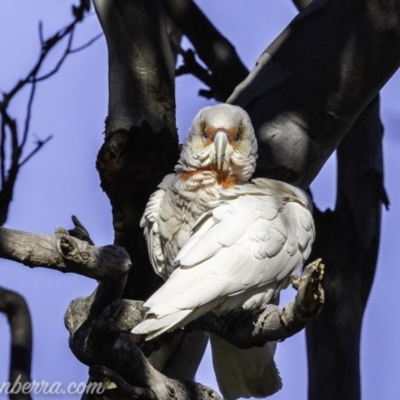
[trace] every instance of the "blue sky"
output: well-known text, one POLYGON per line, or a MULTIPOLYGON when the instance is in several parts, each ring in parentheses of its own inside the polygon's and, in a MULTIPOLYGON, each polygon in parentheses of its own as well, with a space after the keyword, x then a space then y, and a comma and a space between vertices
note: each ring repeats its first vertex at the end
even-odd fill
MULTIPOLYGON (((56 226, 71 227, 70 215, 76 214, 89 230, 96 245, 110 244, 113 239, 109 202, 100 187, 95 165, 96 155, 102 143, 103 122, 107 112, 107 56, 104 38, 82 53, 71 56, 58 74, 38 87, 31 131, 41 140, 51 134, 55 137, 25 167, 20 174, 6 227, 40 233, 53 233, 56 226)), ((400 193, 398 182, 397 162, 400 149, 400 140, 396 130, 400 123, 400 106, 397 98, 400 85, 400 76, 395 76, 383 90, 382 109, 383 121, 386 129, 384 145, 385 149, 386 186, 391 202, 390 212, 383 211, 382 240, 377 273, 364 321, 361 356, 363 400, 400 399, 400 383, 398 379, 400 368, 399 346, 400 324, 392 317, 400 300, 400 292, 397 286, 400 277, 397 258, 400 193)), ((87 368, 74 358, 67 345, 68 335, 63 323, 63 315, 70 301, 77 297, 90 294, 95 289, 95 282, 82 276, 67 275, 44 269, 32 269, 0 259, 1 285, 25 294, 32 313, 34 326, 34 359, 32 375, 34 379, 65 383, 87 381, 87 368)), ((39 0, 32 2, 17 0, 4 0, 1 5, 2 21, 0 28, 0 89, 6 91, 29 70, 38 55, 39 47, 37 24, 39 20, 44 21, 44 35, 49 35, 70 19, 70 0, 39 0)), ((232 41, 245 64, 251 68, 262 51, 286 25, 296 13, 290 1, 256 0, 220 0, 216 2, 201 0, 199 4, 218 28, 232 41)), ((278 345, 277 361, 285 387, 273 399, 306 399, 306 368, 304 335, 300 334, 278 345)), ((180 77, 177 82, 177 113, 179 134, 183 137, 198 109, 212 103, 197 96, 197 90, 203 86, 191 77, 180 77)), ((335 162, 332 158, 312 186, 317 205, 322 209, 333 206, 335 191, 335 162)), ((97 19, 94 14, 80 27, 76 36, 76 45, 81 44, 101 31, 97 19)), ((9 356, 9 330, 6 318, 0 314, 0 360, 7 360, 9 356)), ((205 357, 198 375, 198 380, 216 388, 209 357, 205 357)), ((13 104, 12 111, 16 117, 23 119, 27 92, 13 104)), ((0 366, 0 382, 8 380, 7 363, 3 361, 0 366)), ((294 292, 284 293, 283 302, 291 298, 294 292)), ((31 135, 30 146, 34 145, 35 137, 31 135)))

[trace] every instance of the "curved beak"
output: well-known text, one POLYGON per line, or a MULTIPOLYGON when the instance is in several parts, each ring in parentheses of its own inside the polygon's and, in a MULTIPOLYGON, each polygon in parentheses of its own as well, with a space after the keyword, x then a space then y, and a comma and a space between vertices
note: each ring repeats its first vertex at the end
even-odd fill
POLYGON ((218 131, 215 136, 214 139, 215 152, 216 156, 217 169, 219 170, 223 169, 225 158, 225 154, 226 148, 228 144, 228 139, 226 133, 222 131, 218 131))

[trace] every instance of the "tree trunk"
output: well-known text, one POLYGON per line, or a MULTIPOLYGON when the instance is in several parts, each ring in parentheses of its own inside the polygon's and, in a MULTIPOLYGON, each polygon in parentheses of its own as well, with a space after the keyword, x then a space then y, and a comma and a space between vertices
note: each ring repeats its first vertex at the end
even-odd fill
POLYGON ((306 327, 309 365, 309 400, 361 400, 360 383, 360 337, 363 316, 374 276, 379 246, 381 211, 382 203, 387 204, 387 200, 383 185, 382 139, 383 130, 379 117, 379 101, 377 97, 363 112, 338 148, 338 190, 335 210, 323 212, 316 210, 314 215, 317 234, 311 257, 320 256, 327 265, 324 286, 326 293, 326 302, 319 317, 306 327))

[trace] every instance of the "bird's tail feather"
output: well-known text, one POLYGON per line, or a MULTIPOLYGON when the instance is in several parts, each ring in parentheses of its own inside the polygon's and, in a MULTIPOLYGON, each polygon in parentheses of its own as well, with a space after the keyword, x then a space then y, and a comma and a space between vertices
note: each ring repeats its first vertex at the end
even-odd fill
POLYGON ((136 334, 147 334, 146 339, 147 341, 158 336, 165 332, 172 330, 177 327, 185 325, 185 320, 188 315, 193 311, 190 310, 179 310, 179 311, 169 314, 161 316, 157 316, 153 314, 148 314, 144 320, 132 329, 131 333, 136 334))
POLYGON ((251 397, 261 398, 269 396, 279 391, 282 387, 282 382, 280 376, 273 358, 276 343, 268 343, 262 348, 240 349, 221 339, 211 334, 210 339, 214 368, 219 388, 225 400, 233 400, 242 397, 248 398, 251 397))

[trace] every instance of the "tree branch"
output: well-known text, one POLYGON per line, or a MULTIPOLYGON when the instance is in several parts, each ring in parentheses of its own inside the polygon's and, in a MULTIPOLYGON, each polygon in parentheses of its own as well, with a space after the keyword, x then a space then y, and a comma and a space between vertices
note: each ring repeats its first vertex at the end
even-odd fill
POLYGON ((157 397, 151 388, 143 387, 134 387, 130 385, 122 378, 117 374, 108 368, 101 366, 94 366, 89 368, 89 375, 91 378, 90 382, 96 382, 101 383, 101 387, 108 393, 103 393, 99 395, 91 395, 86 397, 86 399, 101 399, 105 400, 109 399, 118 400, 119 398, 124 399, 140 399, 157 400, 157 397))
POLYGON ((43 140, 37 140, 36 143, 35 148, 19 162, 19 166, 20 168, 30 160, 42 147, 50 141, 53 137, 52 134, 45 139, 43 140))
POLYGON ((377 97, 362 113, 338 149, 338 190, 336 206, 334 211, 321 212, 316 209, 314 213, 317 234, 312 255, 322 256, 329 266, 324 286, 326 293, 326 303, 319 317, 307 327, 307 340, 309 364, 309 400, 318 400, 322 398, 326 400, 361 400, 360 365, 360 341, 363 316, 374 277, 379 245, 382 204, 388 201, 383 185, 382 139, 383 130, 379 117, 379 101, 377 97))
POLYGON ((108 390, 101 396, 87 396, 86 399, 107 399, 115 395, 117 400, 130 393, 133 397, 141 395, 146 399, 169 399, 173 392, 176 398, 219 399, 218 395, 210 389, 192 382, 182 382, 170 379, 158 372, 168 364, 168 357, 175 353, 177 346, 185 332, 195 328, 205 329, 227 340, 237 346, 244 348, 264 345, 269 340, 281 340, 294 334, 303 328, 310 321, 316 317, 324 301, 324 295, 321 285, 324 269, 320 259, 305 268, 302 276, 296 279, 294 284, 299 289, 295 299, 281 310, 270 306, 257 313, 241 311, 231 316, 223 318, 210 314, 194 322, 184 330, 167 333, 153 341, 144 341, 143 336, 129 334, 130 330, 143 320, 146 311, 141 302, 129 300, 118 300, 111 304, 100 314, 94 317, 90 310, 94 296, 77 299, 70 304, 65 316, 65 322, 70 334, 70 346, 76 357, 89 366, 104 366, 90 369, 91 381, 102 382, 108 390))
POLYGON ((205 68, 198 63, 196 59, 196 55, 192 49, 185 50, 181 49, 180 54, 182 57, 184 62, 176 71, 176 77, 186 74, 191 74, 212 89, 207 91, 208 90, 200 90, 199 94, 209 99, 214 97, 218 98, 218 94, 216 94, 216 90, 214 87, 214 79, 211 73, 205 68))
POLYGON ((259 154, 257 174, 293 183, 306 189, 343 138, 362 111, 372 100, 400 65, 400 5, 398 1, 388 2, 381 0, 354 1, 340 0, 314 0, 304 11, 300 13, 260 57, 256 66, 245 81, 237 87, 228 102, 242 106, 249 112, 258 138, 259 154), (336 28, 340 20, 340 30, 336 28))
POLYGON ((292 0, 293 2, 293 3, 298 10, 299 11, 301 11, 305 9, 313 0, 292 0))
POLYGON ((140 126, 145 120, 155 132, 166 129, 176 139, 174 88, 174 59, 170 48, 162 9, 158 1, 152 0, 144 2, 136 0, 128 2, 121 1, 95 0, 94 6, 106 38, 109 56, 109 105, 106 135, 113 131, 120 129, 128 129, 134 126, 140 126))
MULTIPOLYGON (((192 382, 182 382, 171 379, 160 373, 155 368, 162 369, 179 344, 183 335, 176 333, 164 336, 161 340, 150 344, 146 343, 142 345, 142 349, 132 340, 133 336, 127 333, 142 320, 145 312, 141 302, 129 300, 118 300, 111 304, 99 316, 93 317, 91 304, 94 297, 76 299, 70 305, 65 316, 66 325, 70 333, 70 348, 79 360, 89 366, 102 366, 107 368, 95 368, 92 380, 103 382, 107 376, 112 379, 114 389, 109 393, 108 389, 101 397, 86 396, 86 399, 107 399, 111 392, 119 398, 128 392, 135 393, 142 393, 145 399, 152 399, 154 393, 157 399, 169 399, 172 393, 176 393, 176 398, 221 399, 216 393, 203 385, 192 382)), ((106 388, 110 386, 106 380, 106 388)))
MULTIPOLYGON (((0 287, 0 312, 6 313, 11 329, 11 343, 10 366, 9 381, 11 389, 16 381, 23 385, 31 380, 32 341, 32 326, 30 314, 26 301, 22 296, 12 291, 0 287)), ((31 400, 30 394, 19 391, 16 393, 10 393, 10 400, 31 400)))
POLYGON ((72 215, 71 218, 74 224, 74 228, 70 230, 68 230, 69 235, 70 235, 78 239, 85 241, 90 245, 94 246, 94 242, 92 240, 88 231, 87 230, 79 220, 76 216, 72 215))
POLYGON ((175 123, 174 60, 170 47, 164 19, 164 12, 158 0, 135 0, 127 2, 122 0, 94 0, 95 8, 106 38, 109 56, 109 104, 106 131, 106 140, 98 154, 97 167, 100 175, 102 188, 107 194, 112 205, 115 234, 115 243, 126 248, 134 264, 124 294, 125 298, 146 299, 161 283, 161 279, 156 277, 149 262, 147 248, 139 222, 148 199, 166 174, 171 172, 179 156, 178 141, 175 123))
POLYGON ((61 272, 73 272, 93 279, 102 280, 116 281, 127 275, 130 269, 130 260, 128 255, 123 248, 116 246, 107 246, 99 247, 91 246, 86 242, 77 239, 70 236, 67 231, 61 228, 57 228, 55 235, 35 234, 0 227, 0 257, 18 262, 31 267, 43 267, 60 271, 61 272))
MULTIPOLYGON (((220 101, 225 101, 237 85, 247 77, 248 71, 237 54, 233 46, 212 24, 195 3, 191 0, 162 0, 163 7, 171 18, 183 33, 187 36, 194 46, 198 55, 210 70, 210 75, 206 82, 202 79, 211 89, 210 95, 220 101)), ((190 73, 195 72, 190 65, 185 63, 186 70, 190 73)))
MULTIPOLYGON (((112 357, 104 357, 105 365, 108 369, 101 371, 104 378, 104 372, 112 370, 112 375, 107 373, 108 376, 113 378, 113 383, 118 386, 113 391, 125 393, 128 391, 136 396, 140 393, 143 397, 139 398, 152 400, 155 398, 160 400, 181 399, 212 400, 221 400, 222 398, 213 390, 199 383, 191 382, 187 381, 183 382, 167 378, 152 367, 137 346, 129 339, 129 335, 121 333, 115 342, 112 350, 112 357)), ((93 371, 98 375, 99 369, 93 371)))
POLYGON ((281 309, 269 303, 264 310, 255 311, 249 310, 241 310, 223 317, 210 313, 190 324, 187 328, 194 327, 205 330, 218 336, 239 348, 263 347, 267 341, 280 341, 294 335, 304 328, 307 324, 316 318, 324 302, 324 292, 321 285, 324 274, 324 266, 320 259, 307 266, 300 277, 295 280, 294 285, 298 291, 296 298, 281 309))
POLYGON ((10 205, 12 198, 17 177, 21 167, 34 155, 50 140, 51 136, 44 140, 38 141, 35 148, 27 155, 23 158, 23 153, 29 136, 33 103, 35 98, 37 83, 50 77, 56 73, 61 67, 68 55, 77 51, 85 48, 94 42, 94 39, 80 48, 72 50, 71 48, 74 34, 77 24, 83 20, 84 16, 89 9, 89 5, 88 0, 81 0, 79 6, 72 6, 73 19, 71 23, 58 31, 47 39, 43 38, 43 25, 39 21, 39 38, 41 46, 39 55, 37 60, 25 77, 21 79, 7 92, 3 94, 0 100, 1 133, 0 142, 0 174, 1 180, 0 203, 0 225, 4 224, 7 218, 10 205), (17 122, 9 113, 9 106, 14 97, 20 93, 20 91, 28 85, 31 85, 28 99, 26 107, 26 112, 23 130, 19 132, 17 122), (40 76, 39 75, 46 60, 56 46, 61 43, 65 39, 68 41, 65 49, 53 68, 48 72, 40 76), (10 137, 11 145, 11 151, 8 171, 6 167, 7 156, 6 147, 8 137, 10 137))

